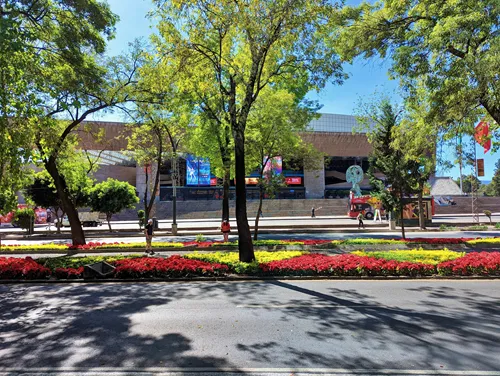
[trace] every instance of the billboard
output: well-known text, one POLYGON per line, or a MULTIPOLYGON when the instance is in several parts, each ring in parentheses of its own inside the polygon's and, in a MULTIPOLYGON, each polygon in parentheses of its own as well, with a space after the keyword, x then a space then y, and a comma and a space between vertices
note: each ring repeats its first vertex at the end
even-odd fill
POLYGON ((186 185, 191 186, 210 186, 210 163, 209 159, 205 158, 200 158, 189 154, 186 158, 186 185))
POLYGON ((198 176, 198 168, 199 170, 198 158, 194 156, 190 155, 188 155, 186 159, 186 184, 189 185, 198 185, 199 181, 198 176))
POLYGON ((281 175, 282 173, 282 157, 280 156, 269 158, 266 156, 263 161, 265 164, 263 172, 266 177, 271 170, 273 175, 281 175))
POLYGON ((198 161, 199 172, 198 175, 198 185, 209 186, 210 186, 210 177, 211 179, 210 170, 210 162, 208 158, 199 158, 198 161))

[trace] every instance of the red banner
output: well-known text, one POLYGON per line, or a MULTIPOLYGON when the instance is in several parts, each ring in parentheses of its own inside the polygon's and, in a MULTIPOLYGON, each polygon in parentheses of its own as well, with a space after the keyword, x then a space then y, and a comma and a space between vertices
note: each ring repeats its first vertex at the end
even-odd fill
POLYGON ((217 178, 210 178, 210 185, 212 186, 216 186, 217 184, 217 178))
POLYGON ((484 147, 484 153, 487 153, 491 148, 491 140, 489 137, 489 127, 488 123, 484 122, 481 121, 475 128, 474 138, 480 145, 484 147))
POLYGON ((286 177, 285 180, 286 184, 291 185, 300 185, 302 182, 302 178, 300 177, 286 177))

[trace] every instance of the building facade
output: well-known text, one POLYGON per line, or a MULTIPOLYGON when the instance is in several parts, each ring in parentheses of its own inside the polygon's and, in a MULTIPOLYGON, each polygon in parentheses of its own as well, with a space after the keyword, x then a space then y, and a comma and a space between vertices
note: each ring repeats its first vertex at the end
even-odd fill
MULTIPOLYGON (((308 142, 325 155, 317 164, 319 168, 315 170, 304 169, 299 161, 290 161, 284 160, 278 162, 280 172, 284 175, 287 186, 281 189, 276 198, 300 199, 309 198, 330 198, 347 197, 350 186, 345 180, 346 169, 352 165, 360 165, 365 173, 369 167, 368 156, 371 150, 365 131, 354 116, 334 114, 322 114, 319 118, 311 121, 306 132, 300 134, 304 141, 308 142)), ((95 176, 100 181, 110 177, 125 181, 135 186, 140 198, 146 189, 146 174, 153 173, 158 166, 138 166, 131 153, 126 153, 128 130, 123 123, 113 122, 88 122, 84 125, 95 131, 103 128, 105 136, 98 142, 92 139, 91 132, 82 132, 80 147, 100 157, 100 167, 95 176)), ((209 162, 184 154, 178 164, 177 197, 181 200, 216 200, 222 198, 222 180, 210 173, 209 162)), ((156 193, 159 201, 170 201, 172 196, 172 168, 171 161, 167 161, 160 167, 160 189, 156 193)), ((248 199, 258 198, 257 178, 256 174, 251 174, 247 177, 248 199)), ((361 184, 361 188, 370 188, 366 178, 361 184)))

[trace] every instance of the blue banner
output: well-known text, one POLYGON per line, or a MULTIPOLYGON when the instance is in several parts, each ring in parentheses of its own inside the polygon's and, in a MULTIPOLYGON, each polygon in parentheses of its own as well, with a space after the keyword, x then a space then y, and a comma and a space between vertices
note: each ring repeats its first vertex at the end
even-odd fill
POLYGON ((186 185, 191 186, 210 186, 210 180, 211 176, 210 171, 210 162, 208 158, 199 158, 189 154, 186 158, 186 185))
POLYGON ((208 158, 204 159, 200 158, 198 162, 199 170, 198 180, 198 184, 202 186, 210 186, 210 162, 208 158))
POLYGON ((194 156, 190 155, 188 155, 186 159, 186 184, 189 185, 198 185, 199 183, 198 172, 199 167, 198 158, 194 156))

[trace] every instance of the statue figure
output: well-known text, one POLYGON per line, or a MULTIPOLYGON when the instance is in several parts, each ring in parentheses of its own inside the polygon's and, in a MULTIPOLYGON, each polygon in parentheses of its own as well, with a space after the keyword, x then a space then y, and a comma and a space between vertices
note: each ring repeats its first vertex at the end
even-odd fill
POLYGON ((354 192, 354 196, 357 197, 361 196, 361 192, 359 184, 363 179, 363 171, 361 167, 362 166, 354 165, 348 168, 346 172, 346 181, 352 184, 352 188, 350 189, 354 192))

